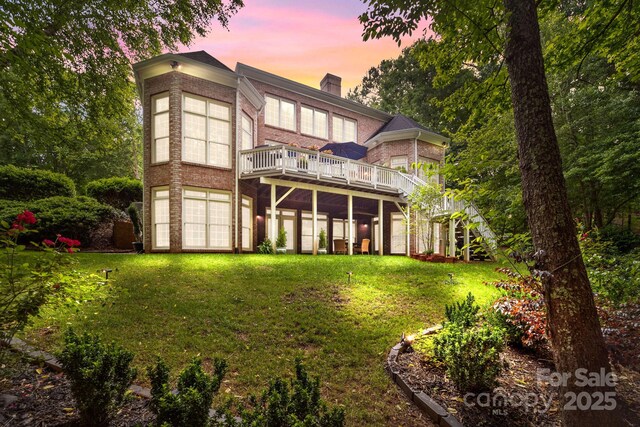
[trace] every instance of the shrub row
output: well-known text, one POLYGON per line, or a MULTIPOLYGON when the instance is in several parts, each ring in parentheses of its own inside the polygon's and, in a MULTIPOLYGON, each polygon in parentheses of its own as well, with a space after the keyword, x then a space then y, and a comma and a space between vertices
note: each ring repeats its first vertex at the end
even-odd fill
POLYGON ((74 197, 76 193, 75 185, 72 180, 65 175, 44 170, 21 168, 11 165, 0 166, 0 199, 11 200, 19 200, 24 201, 41 199, 56 196, 74 197))
POLYGON ((91 198, 84 196, 75 198, 58 196, 32 201, 22 202, 7 200, 0 200, 0 219, 10 223, 17 215, 25 210, 33 212, 39 220, 39 232, 29 235, 30 240, 37 241, 47 238, 53 240, 59 234, 78 240, 85 246, 91 243, 91 232, 95 227, 115 214, 114 209, 91 198))
MULTIPOLYGON (((300 360, 296 359, 296 377, 291 382, 291 388, 283 379, 275 379, 259 398, 251 395, 248 400, 249 406, 240 406, 241 420, 235 419, 229 411, 229 404, 221 409, 223 416, 216 420, 209 419, 209 412, 214 396, 218 392, 226 371, 226 361, 219 359, 214 360, 214 371, 212 375, 205 373, 199 359, 193 359, 179 375, 177 381, 177 392, 171 391, 169 369, 159 357, 156 366, 146 369, 152 385, 150 408, 156 415, 155 425, 179 427, 203 427, 208 426, 241 427, 296 427, 300 426, 339 427, 344 425, 344 410, 340 408, 328 409, 320 397, 320 382, 318 378, 310 378, 300 360)), ((98 336, 85 333, 78 336, 72 329, 65 333, 65 345, 58 357, 69 380, 79 412, 81 426, 107 426, 125 399, 127 388, 131 385, 137 374, 136 370, 130 367, 134 354, 114 344, 104 345, 98 336)))
POLYGON ((142 201, 143 193, 143 186, 140 180, 128 178, 113 177, 111 178, 99 179, 91 182, 87 185, 86 190, 88 196, 92 197, 101 202, 109 205, 121 210, 126 210, 132 202, 138 202, 142 201))

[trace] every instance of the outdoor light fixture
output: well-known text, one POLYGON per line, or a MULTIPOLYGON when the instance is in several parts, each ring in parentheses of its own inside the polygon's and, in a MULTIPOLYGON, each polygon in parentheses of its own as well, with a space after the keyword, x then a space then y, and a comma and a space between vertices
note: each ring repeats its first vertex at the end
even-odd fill
POLYGON ((108 280, 109 278, 109 273, 110 273, 114 270, 106 268, 105 268, 101 270, 100 271, 100 272, 105 273, 105 279, 108 280))
POLYGON ((349 285, 351 281, 351 277, 353 273, 350 271, 346 273, 348 276, 348 283, 349 285))
POLYGON ((404 332, 401 337, 400 343, 401 347, 400 352, 409 352, 407 353, 413 352, 413 350, 412 345, 415 340, 415 335, 411 334, 412 335, 407 335, 406 336, 404 332))
POLYGON ((181 66, 181 65, 177 60, 176 62, 175 60, 171 62, 170 65, 172 69, 173 70, 175 71, 180 70, 181 66))

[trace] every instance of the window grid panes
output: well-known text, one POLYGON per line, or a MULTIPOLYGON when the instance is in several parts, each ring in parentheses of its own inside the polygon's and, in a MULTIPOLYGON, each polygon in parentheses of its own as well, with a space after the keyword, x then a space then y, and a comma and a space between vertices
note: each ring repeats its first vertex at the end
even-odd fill
MULTIPOLYGON (((313 252, 313 224, 312 213, 307 211, 302 211, 301 248, 301 252, 313 252)), ((319 235, 321 229, 328 233, 328 219, 327 215, 318 213, 317 216, 317 235, 319 235)))
POLYGON ((169 98, 168 94, 155 96, 152 100, 152 163, 165 162, 169 160, 169 98))
POLYGON ((253 148, 253 122, 246 114, 242 114, 242 149, 244 150, 253 148))
POLYGON ((339 116, 333 116, 333 142, 357 142, 357 124, 355 120, 353 120, 339 116))
POLYGON ((199 248, 227 250, 231 249, 231 197, 230 193, 205 190, 185 189, 183 204, 183 240, 185 248, 199 248))
POLYGON ((230 105, 207 100, 190 95, 184 95, 183 118, 184 135, 183 152, 183 159, 186 161, 228 168, 230 164, 231 134, 230 105))
POLYGON ((169 234, 170 228, 169 194, 169 191, 165 189, 152 189, 152 206, 153 224, 152 247, 158 249, 169 248, 170 244, 169 234))
POLYGON ((320 138, 327 139, 328 135, 328 115, 326 112, 303 106, 301 109, 301 133, 313 136, 320 138))
POLYGON ((252 199, 245 196, 242 196, 242 250, 252 250, 253 235, 252 208, 252 199))
POLYGON ((289 130, 296 131, 296 120, 295 113, 296 107, 294 102, 289 101, 271 96, 265 96, 266 101, 265 114, 265 123, 268 125, 274 126, 289 130))
POLYGON ((393 156, 390 160, 390 165, 392 169, 396 169, 401 170, 405 172, 408 171, 408 160, 406 156, 393 156))

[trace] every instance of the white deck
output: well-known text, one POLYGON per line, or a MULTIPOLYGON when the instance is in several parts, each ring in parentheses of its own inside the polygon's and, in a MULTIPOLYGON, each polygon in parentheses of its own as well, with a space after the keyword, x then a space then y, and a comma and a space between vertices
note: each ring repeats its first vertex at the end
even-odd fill
POLYGON ((364 162, 352 160, 311 150, 282 145, 284 146, 266 146, 240 152, 239 161, 239 170, 240 178, 249 178, 278 175, 288 175, 323 183, 334 183, 406 196, 411 193, 417 184, 410 175, 404 174, 397 170, 364 162))

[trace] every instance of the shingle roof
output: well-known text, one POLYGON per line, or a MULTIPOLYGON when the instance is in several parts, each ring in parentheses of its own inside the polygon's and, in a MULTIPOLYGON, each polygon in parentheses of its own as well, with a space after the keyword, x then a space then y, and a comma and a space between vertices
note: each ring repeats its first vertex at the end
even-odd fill
POLYGON ((397 114, 388 122, 378 130, 374 136, 381 133, 386 132, 402 130, 413 129, 419 129, 431 132, 434 132, 410 118, 400 114, 397 114))
POLYGON ((234 72, 231 69, 205 51, 197 51, 193 52, 178 53, 178 55, 209 65, 229 71, 234 72))

